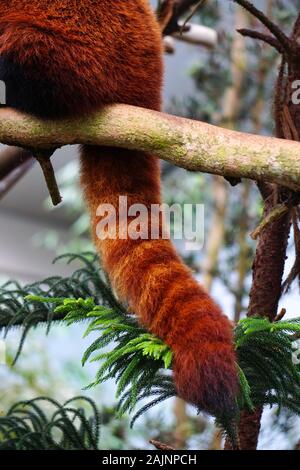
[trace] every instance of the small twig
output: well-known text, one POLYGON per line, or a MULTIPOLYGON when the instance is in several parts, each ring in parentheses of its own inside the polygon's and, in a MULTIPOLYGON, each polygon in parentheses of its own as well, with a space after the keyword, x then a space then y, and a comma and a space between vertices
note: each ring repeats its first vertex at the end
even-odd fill
POLYGON ((0 151, 0 181, 6 178, 15 170, 24 163, 32 158, 32 153, 19 147, 15 147, 9 146, 0 151))
POLYGON ((193 17, 196 13, 199 8, 202 7, 206 0, 198 0, 198 2, 192 8, 190 13, 184 21, 180 29, 180 34, 183 34, 187 25, 187 24, 193 17))
POLYGON ((275 316, 274 322, 278 322, 282 320, 286 314, 286 310, 287 309, 283 308, 281 310, 276 317, 275 316))
POLYGON ((0 180, 0 201, 9 192, 24 175, 28 173, 28 172, 33 166, 35 162, 33 158, 26 160, 13 170, 4 178, 0 180))
POLYGON ((253 240, 257 240, 264 230, 277 220, 279 220, 281 217, 289 212, 291 208, 288 205, 284 204, 278 204, 278 205, 274 207, 264 220, 262 222, 250 235, 253 240))
POLYGON ((281 45, 285 52, 291 52, 291 41, 278 26, 267 17, 264 13, 259 10, 251 3, 247 0, 234 0, 234 2, 238 4, 244 8, 262 23, 277 39, 281 45))
POLYGON ((43 172, 44 176, 47 186, 53 205, 56 206, 61 203, 62 199, 58 186, 55 175, 53 167, 51 161, 51 157, 53 153, 53 150, 48 151, 44 151, 38 150, 40 151, 34 151, 33 154, 36 159, 40 165, 43 172))
MULTIPOLYGON (((168 22, 165 26, 163 32, 164 35, 171 35, 174 33, 179 32, 181 28, 178 23, 181 17, 193 7, 200 0, 173 0, 174 5, 173 8, 173 13, 170 18, 168 22)), ((164 9, 168 10, 169 6, 170 0, 164 0, 160 5, 158 16, 160 11, 164 9)), ((168 13, 169 15, 169 10, 168 13)))
POLYGON ((176 449, 170 446, 155 440, 150 440, 149 443, 153 445, 156 449, 163 451, 175 451, 176 449))
POLYGON ((245 28, 241 28, 243 29, 239 29, 236 31, 242 35, 242 36, 260 40, 268 44, 276 49, 279 53, 283 53, 283 49, 279 41, 270 35, 265 34, 257 31, 245 28))
POLYGON ((27 150, 23 149, 19 147, 5 147, 0 153, 0 201, 7 193, 31 168, 34 162, 32 154, 27 150))

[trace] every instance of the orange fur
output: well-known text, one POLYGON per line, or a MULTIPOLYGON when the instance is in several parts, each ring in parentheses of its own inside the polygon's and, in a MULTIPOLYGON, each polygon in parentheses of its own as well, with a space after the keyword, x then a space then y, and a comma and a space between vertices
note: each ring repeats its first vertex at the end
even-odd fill
MULTIPOLYGON (((108 103, 126 103, 159 110, 161 103, 162 65, 162 49, 160 31, 146 0, 98 0, 2 0, 0 6, 0 49, 1 61, 0 72, 7 85, 8 104, 46 118, 87 113, 108 103)), ((219 414, 234 408, 234 400, 237 384, 231 325, 211 298, 193 278, 191 273, 182 263, 169 240, 100 240, 94 235, 96 245, 111 280, 120 297, 139 317, 141 322, 151 331, 166 341, 174 351, 174 375, 178 394, 186 400, 210 412, 219 414)), ((130 203, 143 203, 149 206, 154 203, 160 203, 160 178, 158 161, 151 155, 121 149, 89 147, 82 148, 82 184, 91 215, 93 234, 99 219, 95 214, 100 203, 117 203, 119 195, 127 195, 130 203)))

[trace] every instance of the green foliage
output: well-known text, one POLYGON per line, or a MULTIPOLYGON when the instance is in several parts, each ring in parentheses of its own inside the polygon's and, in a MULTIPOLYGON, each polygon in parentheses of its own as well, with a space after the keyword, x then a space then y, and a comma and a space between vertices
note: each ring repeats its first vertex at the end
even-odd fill
MULTIPOLYGON (((172 351, 163 342, 140 327, 134 317, 116 312, 112 309, 97 306, 93 299, 54 299, 53 303, 60 303, 55 309, 56 314, 64 313, 66 321, 70 324, 79 321, 84 317, 90 322, 85 334, 95 333, 100 334, 83 355, 83 364, 90 360, 101 364, 92 387, 113 377, 117 384, 118 409, 120 414, 131 413, 140 401, 155 395, 155 400, 149 402, 134 415, 133 421, 152 406, 176 394, 171 376, 164 373, 165 369, 171 369, 172 359, 172 351), (115 345, 110 351, 101 351, 110 344, 115 345)), ((246 409, 253 410, 256 406, 268 404, 286 408, 300 414, 300 367, 293 362, 293 349, 294 333, 300 332, 300 319, 271 323, 267 318, 248 318, 240 321, 235 330, 235 338, 238 360, 238 369, 240 381, 240 393, 237 399, 240 410, 246 409)), ((228 431, 233 423, 226 422, 224 417, 217 417, 219 423, 228 431)), ((34 298, 29 299, 41 302, 48 302, 52 299, 34 298)))
POLYGON ((9 330, 17 326, 23 326, 22 336, 15 360, 16 360, 21 352, 23 344, 28 333, 31 329, 42 323, 47 324, 47 334, 53 322, 62 321, 65 316, 63 312, 54 316, 53 307, 53 302, 48 302, 38 303, 24 299, 30 295, 39 297, 59 298, 74 297, 72 298, 87 297, 93 297, 98 304, 111 307, 118 311, 124 311, 123 307, 120 305, 114 296, 107 282, 99 269, 99 261, 97 256, 93 253, 83 253, 81 254, 68 254, 58 257, 54 262, 64 260, 69 264, 73 262, 82 264, 70 277, 65 277, 57 276, 49 278, 24 286, 15 281, 11 281, 0 287, 0 330, 3 329, 7 335, 9 330))
MULTIPOLYGON (((0 323, 8 330, 15 325, 23 324, 24 328, 21 344, 30 328, 41 322, 47 322, 48 328, 54 320, 64 321, 68 324, 81 321, 89 322, 85 335, 97 335, 85 353, 82 362, 92 361, 100 364, 93 386, 113 378, 117 384, 118 411, 120 415, 133 412, 137 405, 142 406, 134 416, 133 421, 152 406, 176 394, 171 374, 172 366, 172 353, 169 347, 138 324, 135 317, 127 313, 125 308, 116 300, 109 286, 99 271, 95 257, 89 254, 81 256, 67 255, 67 261, 80 260, 84 265, 68 278, 53 278, 28 286, 11 289, 11 283, 0 288, 0 323)), ((239 410, 252 409, 258 405, 278 405, 280 409, 284 407, 298 414, 300 413, 300 368, 293 360, 293 346, 295 335, 300 333, 300 319, 271 323, 267 318, 248 318, 239 322, 235 330, 235 336, 241 392, 238 398, 239 410)), ((225 423, 223 418, 223 426, 228 429, 232 423, 225 423)))
POLYGON ((240 381, 241 385, 240 408, 252 408, 257 405, 278 405, 279 409, 286 408, 297 414, 300 414, 300 365, 294 359, 294 343, 300 332, 300 318, 272 323, 266 318, 247 318, 240 321, 235 330, 235 340, 240 370, 240 381))
POLYGON ((56 401, 52 399, 44 397, 40 397, 33 400, 19 402, 11 407, 6 416, 0 417, 0 450, 96 450, 99 448, 100 426, 100 417, 95 404, 92 400, 86 397, 76 397, 68 401, 61 405, 56 401), (54 408, 52 415, 48 416, 41 406, 40 402, 45 402, 46 406, 54 408), (88 417, 85 410, 87 405, 91 408, 92 414, 88 417), (85 408, 81 407, 75 406, 79 401, 85 408))
POLYGON ((131 315, 116 311, 113 309, 96 305, 94 299, 67 299, 47 298, 29 295, 26 299, 32 302, 59 304, 54 309, 54 315, 63 316, 68 325, 87 319, 90 323, 84 335, 87 336, 92 333, 99 335, 93 342, 84 354, 82 361, 83 365, 89 360, 93 362, 100 362, 100 367, 97 373, 95 380, 89 387, 97 385, 113 378, 117 384, 118 411, 120 415, 131 413, 140 401, 155 397, 138 411, 132 420, 132 424, 142 413, 158 403, 176 394, 171 376, 166 374, 163 370, 171 368, 172 358, 172 350, 161 340, 148 332, 138 324, 135 318, 131 315), (115 344, 111 351, 102 351, 109 344, 115 344))

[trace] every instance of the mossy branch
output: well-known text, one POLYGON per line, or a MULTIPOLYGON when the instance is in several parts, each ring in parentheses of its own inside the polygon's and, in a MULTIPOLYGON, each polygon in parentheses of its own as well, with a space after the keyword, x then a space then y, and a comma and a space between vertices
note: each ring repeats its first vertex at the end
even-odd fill
POLYGON ((194 171, 200 171, 232 178, 248 178, 259 181, 267 181, 285 186, 296 191, 300 191, 300 143, 296 142, 232 131, 200 122, 126 105, 113 105, 87 117, 74 120, 68 119, 55 121, 43 120, 19 113, 14 110, 6 108, 0 110, 0 142, 10 145, 16 145, 26 148, 42 149, 72 144, 84 144, 119 147, 149 152, 177 166, 194 171))

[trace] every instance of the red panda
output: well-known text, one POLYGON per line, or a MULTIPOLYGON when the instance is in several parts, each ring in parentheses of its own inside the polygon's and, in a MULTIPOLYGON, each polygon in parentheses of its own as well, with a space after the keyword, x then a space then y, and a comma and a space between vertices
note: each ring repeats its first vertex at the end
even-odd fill
MULTIPOLYGON (((84 115, 111 103, 124 103, 157 110, 161 110, 161 93, 163 74, 161 32, 147 0, 0 0, 0 78, 6 83, 7 105, 45 119, 84 115)), ((81 151, 81 179, 86 201, 91 215, 91 222, 95 243, 103 264, 119 297, 138 317, 140 322, 150 331, 165 341, 174 352, 174 381, 179 396, 201 409, 214 414, 234 413, 237 379, 231 324, 211 298, 196 281, 176 253, 170 241, 165 239, 99 239, 96 235, 96 228, 100 219, 96 214, 98 205, 108 203, 118 207, 119 196, 127 196, 129 204, 142 203, 147 207, 161 203, 159 161, 153 156, 145 153, 122 149, 84 146, 81 151)))

